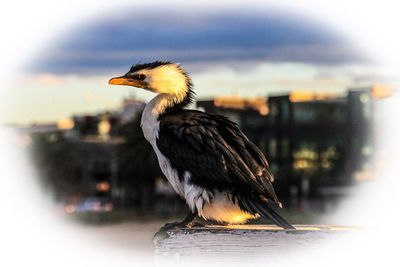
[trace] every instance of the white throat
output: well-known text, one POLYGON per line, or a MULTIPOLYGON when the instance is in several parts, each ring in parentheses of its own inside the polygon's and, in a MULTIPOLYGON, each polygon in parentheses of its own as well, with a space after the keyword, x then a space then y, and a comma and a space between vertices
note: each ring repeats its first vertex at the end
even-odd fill
POLYGON ((167 108, 170 107, 176 103, 182 101, 184 96, 177 95, 163 94, 159 94, 150 101, 145 107, 142 115, 141 122, 141 126, 145 137, 154 147, 155 142, 158 137, 159 127, 159 123, 158 119, 161 114, 164 113, 167 108))

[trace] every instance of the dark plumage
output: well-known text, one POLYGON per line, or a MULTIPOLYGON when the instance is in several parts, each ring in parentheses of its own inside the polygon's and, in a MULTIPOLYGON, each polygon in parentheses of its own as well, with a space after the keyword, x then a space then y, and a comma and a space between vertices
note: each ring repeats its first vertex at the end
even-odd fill
POLYGON ((271 219, 277 224, 285 228, 293 227, 273 210, 272 206, 281 206, 272 185, 273 177, 265 157, 261 151, 238 129, 237 125, 223 116, 211 114, 193 110, 182 110, 179 112, 165 113, 160 123, 160 130, 157 145, 161 152, 171 161, 172 167, 177 169, 182 180, 185 171, 190 171, 191 175, 191 183, 209 190, 227 191, 231 192, 233 200, 244 210, 250 213, 257 213, 271 219))

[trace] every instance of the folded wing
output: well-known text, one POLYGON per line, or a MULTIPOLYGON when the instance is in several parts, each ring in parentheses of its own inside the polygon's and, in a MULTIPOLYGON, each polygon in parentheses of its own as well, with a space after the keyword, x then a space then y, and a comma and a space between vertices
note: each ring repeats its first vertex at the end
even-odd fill
POLYGON ((191 183, 210 189, 223 191, 228 190, 239 196, 243 194, 250 194, 259 197, 270 203, 280 204, 272 186, 273 178, 266 159, 262 152, 238 129, 237 125, 223 116, 204 113, 199 111, 187 110, 178 114, 167 115, 160 120, 160 128, 157 145, 161 153, 169 159, 173 167, 177 169, 182 178, 185 171, 191 173, 191 183))

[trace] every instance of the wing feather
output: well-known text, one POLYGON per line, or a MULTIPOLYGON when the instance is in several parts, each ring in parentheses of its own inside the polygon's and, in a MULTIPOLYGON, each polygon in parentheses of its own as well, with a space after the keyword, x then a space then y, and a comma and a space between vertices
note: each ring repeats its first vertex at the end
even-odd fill
POLYGON ((255 193, 273 201, 279 203, 272 185, 273 177, 265 157, 261 151, 240 131, 235 123, 222 116, 186 110, 178 114, 166 115, 160 122, 160 130, 157 145, 161 153, 168 158, 173 166, 182 174, 188 170, 191 174, 192 183, 212 189, 227 190, 225 189, 240 190, 255 193))

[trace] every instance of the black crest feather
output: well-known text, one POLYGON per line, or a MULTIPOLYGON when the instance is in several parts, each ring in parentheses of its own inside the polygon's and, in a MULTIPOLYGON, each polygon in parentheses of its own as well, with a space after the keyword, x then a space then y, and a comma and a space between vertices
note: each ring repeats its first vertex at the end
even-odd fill
POLYGON ((153 62, 141 64, 137 64, 132 66, 129 72, 135 72, 144 69, 153 69, 157 67, 165 65, 174 64, 174 63, 167 61, 155 61, 153 62))

